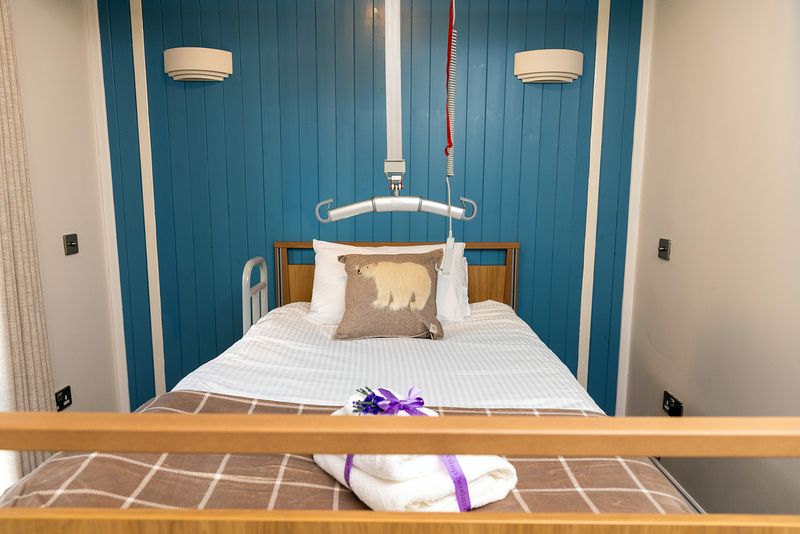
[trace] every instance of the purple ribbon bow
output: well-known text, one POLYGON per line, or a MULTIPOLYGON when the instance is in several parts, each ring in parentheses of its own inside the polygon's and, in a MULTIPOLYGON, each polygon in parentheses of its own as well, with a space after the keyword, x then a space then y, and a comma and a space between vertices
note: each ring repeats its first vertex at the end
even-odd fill
MULTIPOLYGON (((415 387, 411 387, 406 399, 399 400, 390 390, 381 388, 377 390, 386 398, 378 402, 378 406, 383 410, 382 415, 395 415, 400 411, 404 411, 413 416, 423 416, 427 414, 417 409, 424 406, 424 400, 420 397, 421 391, 415 387)), ((456 500, 460 511, 465 512, 472 509, 467 479, 455 455, 440 455, 440 459, 453 482, 455 491, 456 500)), ((348 454, 345 461, 344 474, 346 485, 350 487, 350 477, 353 465, 354 455, 348 454)))
POLYGON ((411 387, 408 392, 407 399, 399 399, 389 390, 381 388, 377 389, 385 399, 376 403, 383 411, 381 415, 395 415, 400 411, 404 411, 413 416, 425 415, 417 409, 424 406, 424 400, 420 397, 421 391, 415 387, 411 387))

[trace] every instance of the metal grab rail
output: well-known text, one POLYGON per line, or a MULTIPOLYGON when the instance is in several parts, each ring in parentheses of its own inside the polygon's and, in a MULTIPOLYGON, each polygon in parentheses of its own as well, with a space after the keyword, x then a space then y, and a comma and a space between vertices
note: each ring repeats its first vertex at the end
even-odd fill
POLYGON ((249 259, 244 267, 242 278, 242 322, 243 334, 246 334, 250 327, 268 312, 267 275, 267 267, 265 259, 259 256, 249 259), (251 278, 253 269, 257 266, 259 267, 260 282, 254 286, 251 285, 251 278))
POLYGON ((323 218, 320 212, 322 207, 331 205, 334 200, 329 198, 316 204, 315 212, 317 220, 322 223, 334 222, 369 212, 424 212, 447 217, 451 216, 453 220, 471 221, 477 214, 477 203, 471 199, 460 197, 462 208, 430 200, 417 196, 381 196, 332 209, 328 208, 327 217, 323 218), (467 214, 467 206, 472 206, 471 214, 467 214))

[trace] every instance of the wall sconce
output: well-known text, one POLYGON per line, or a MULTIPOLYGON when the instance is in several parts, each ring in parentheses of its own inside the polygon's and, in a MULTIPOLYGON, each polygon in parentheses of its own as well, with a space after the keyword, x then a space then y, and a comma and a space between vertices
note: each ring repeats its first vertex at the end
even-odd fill
POLYGON ((181 47, 164 50, 164 72, 177 81, 222 81, 232 73, 232 53, 228 51, 208 48, 194 47, 181 47))
POLYGON ((514 75, 524 83, 571 83, 582 75, 583 59, 583 53, 578 51, 566 49, 542 49, 515 53, 514 75))

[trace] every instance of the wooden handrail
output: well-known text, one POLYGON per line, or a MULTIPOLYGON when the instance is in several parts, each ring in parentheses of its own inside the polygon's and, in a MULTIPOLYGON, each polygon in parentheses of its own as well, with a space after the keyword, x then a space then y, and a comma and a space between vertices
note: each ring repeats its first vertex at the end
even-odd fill
POLYGON ((113 532, 129 534, 167 532, 178 534, 198 532, 236 534, 303 534, 309 532, 324 532, 340 534, 355 532, 405 532, 417 534, 487 534, 496 532, 551 534, 657 534, 731 532, 785 533, 796 532, 800 525, 798 516, 722 515, 698 515, 690 516, 637 514, 563 514, 483 513, 471 514, 395 513, 341 511, 182 510, 106 509, 63 509, 0 509, 0 534, 21 534, 51 532, 84 534, 113 532))
MULTIPOLYGON (((583 456, 634 455, 734 457, 800 457, 800 418, 697 418, 529 417, 366 418, 321 416, 216 414, 0 413, 0 449, 40 449, 138 452, 345 453, 494 453, 528 455, 579 455, 583 456)), ((520 513, 434 514, 316 511, 53 509, 0 509, 0 534, 21 534, 49 532, 89 534, 111 532, 146 534, 155 532, 225 534, 277 534, 371 532, 430 534, 495 534, 499 532, 549 534, 628 534, 644 532, 649 534, 753 532, 786 533, 800 530, 800 516, 715 515, 703 516, 658 516, 639 514, 524 514, 520 513)))
POLYGON ((528 416, 419 418, 345 417, 256 414, 197 414, 35 413, 13 412, 0 414, 0 449, 85 451, 219 453, 438 453, 573 456, 760 457, 800 457, 800 417, 692 417, 676 418, 654 417, 532 417, 528 416))

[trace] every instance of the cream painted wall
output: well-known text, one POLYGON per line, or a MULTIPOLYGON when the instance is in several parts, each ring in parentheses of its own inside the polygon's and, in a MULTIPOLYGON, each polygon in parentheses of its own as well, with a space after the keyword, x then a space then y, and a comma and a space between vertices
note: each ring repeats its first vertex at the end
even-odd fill
POLYGON ((98 30, 91 23, 91 0, 10 0, 15 36, 39 251, 48 330, 56 389, 68 384, 72 386, 74 404, 70 410, 112 411, 128 408, 124 400, 128 392, 119 390, 119 378, 124 372, 117 363, 119 355, 112 318, 114 286, 109 280, 109 273, 115 273, 116 251, 109 247, 109 227, 105 224, 102 181, 102 161, 97 124, 105 124, 105 115, 98 121, 96 101, 97 96, 92 33, 98 30), (68 257, 63 254, 62 237, 64 233, 79 233, 80 253, 68 257))
MULTIPOLYGON (((662 390, 670 389, 686 403, 686 415, 800 415, 800 245, 800 3, 795 0, 656 0, 650 72, 635 290, 634 294, 627 415, 659 415, 662 390), (673 239, 672 259, 667 263, 656 258, 657 240, 661 236, 673 239)), ((708 511, 800 513, 800 461, 666 460, 665 465, 708 511)))

